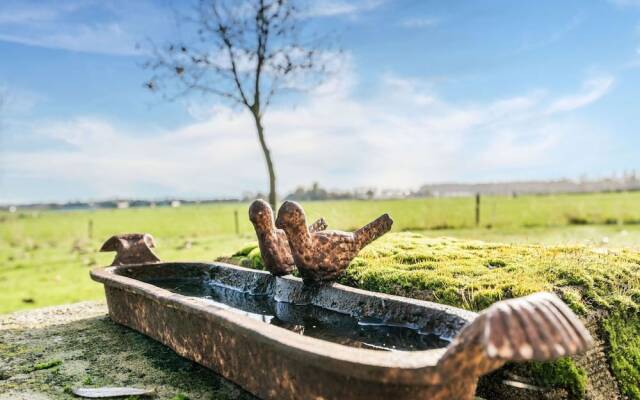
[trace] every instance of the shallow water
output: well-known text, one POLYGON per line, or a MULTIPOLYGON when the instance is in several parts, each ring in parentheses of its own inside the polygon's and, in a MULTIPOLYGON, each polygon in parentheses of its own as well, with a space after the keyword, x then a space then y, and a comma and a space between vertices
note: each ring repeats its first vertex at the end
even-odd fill
POLYGON ((182 295, 203 298, 234 311, 239 312, 252 318, 296 332, 300 334, 333 342, 354 347, 393 351, 398 350, 408 351, 423 350, 446 347, 450 342, 433 334, 426 334, 407 326, 386 324, 375 320, 359 320, 351 316, 312 305, 298 305, 276 301, 269 295, 254 295, 194 279, 159 279, 146 282, 182 295))

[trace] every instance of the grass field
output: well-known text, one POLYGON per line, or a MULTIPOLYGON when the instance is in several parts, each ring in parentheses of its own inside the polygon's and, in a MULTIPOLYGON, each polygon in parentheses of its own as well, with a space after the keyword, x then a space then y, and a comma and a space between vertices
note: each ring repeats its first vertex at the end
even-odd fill
MULTIPOLYGON (((91 267, 109 264, 114 255, 95 252, 103 241, 113 234, 123 232, 150 232, 156 237, 158 252, 163 260, 212 260, 222 255, 228 255, 254 239, 253 230, 246 216, 247 204, 236 203, 174 208, 149 208, 68 212, 30 212, 0 213, 0 313, 103 297, 101 287, 88 279, 88 272, 91 267), (238 212, 239 234, 235 233, 234 212, 238 212)), ((395 220, 394 231, 419 231, 430 237, 447 236, 510 243, 581 244, 601 247, 640 247, 640 193, 613 193, 580 195, 504 197, 483 197, 481 209, 481 227, 475 228, 474 202, 472 198, 422 199, 379 201, 348 201, 314 202, 304 204, 310 218, 325 217, 332 228, 354 229, 384 212, 389 212, 395 220)))

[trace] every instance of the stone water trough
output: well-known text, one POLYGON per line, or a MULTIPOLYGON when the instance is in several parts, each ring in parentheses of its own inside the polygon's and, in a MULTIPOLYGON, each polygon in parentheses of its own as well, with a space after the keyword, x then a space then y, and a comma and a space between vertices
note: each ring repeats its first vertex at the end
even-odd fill
POLYGON ((93 279, 104 284, 110 317, 116 322, 134 329, 166 345, 182 356, 204 365, 259 397, 267 399, 473 399, 478 378, 510 361, 547 360, 584 351, 591 345, 591 337, 573 313, 555 295, 544 293, 498 303, 479 314, 439 304, 360 290, 336 284, 308 288, 299 277, 276 277, 268 273, 222 263, 160 262, 147 247, 148 241, 143 240, 136 245, 115 248, 106 244, 102 249, 119 251, 113 266, 95 269, 90 273, 93 279))

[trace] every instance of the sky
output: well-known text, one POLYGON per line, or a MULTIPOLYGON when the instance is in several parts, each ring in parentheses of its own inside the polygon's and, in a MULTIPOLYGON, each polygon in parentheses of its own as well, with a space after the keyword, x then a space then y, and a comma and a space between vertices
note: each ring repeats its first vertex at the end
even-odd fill
MULTIPOLYGON (((328 37, 342 52, 326 51, 334 67, 322 84, 297 96, 283 96, 265 114, 266 137, 273 153, 280 195, 313 181, 332 189, 372 188, 411 189, 426 183, 496 181, 617 176, 640 167, 640 0, 539 1, 317 0, 306 3, 306 27, 328 37)), ((239 196, 247 192, 267 192, 268 185, 266 168, 249 113, 218 98, 194 94, 170 101, 143 88, 152 73, 142 66, 149 58, 148 43, 162 44, 187 29, 174 18, 189 3, 169 0, 71 0, 49 1, 2 0, 0 10, 0 203, 140 198, 157 199, 175 197, 198 199, 239 196)))

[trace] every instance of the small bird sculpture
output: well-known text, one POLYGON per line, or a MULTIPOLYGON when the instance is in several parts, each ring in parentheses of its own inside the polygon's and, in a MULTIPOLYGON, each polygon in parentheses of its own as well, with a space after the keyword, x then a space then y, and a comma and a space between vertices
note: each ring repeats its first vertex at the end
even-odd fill
MULTIPOLYGON (((253 202, 249 208, 249 217, 253 225, 257 235, 262 259, 266 269, 276 276, 281 276, 289 274, 294 270, 295 266, 287 236, 283 230, 275 227, 274 220, 274 214, 269 204, 265 201, 260 199, 253 202)), ((325 222, 322 218, 315 222, 310 226, 305 228, 312 232, 323 231, 327 226, 325 222)))
POLYGON ((117 253, 112 265, 114 266, 152 263, 161 261, 152 250, 156 246, 152 235, 145 233, 130 233, 112 236, 104 243, 100 250, 102 252, 109 252, 114 251, 117 253))
POLYGON ((295 264, 306 283, 321 283, 335 280, 342 274, 349 264, 362 248, 390 230, 393 222, 387 213, 367 225, 354 232, 331 231, 321 231, 311 232, 306 225, 306 217, 304 211, 300 205, 291 201, 285 201, 279 209, 276 223, 277 227, 284 230, 287 236, 295 264))

